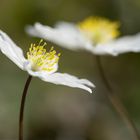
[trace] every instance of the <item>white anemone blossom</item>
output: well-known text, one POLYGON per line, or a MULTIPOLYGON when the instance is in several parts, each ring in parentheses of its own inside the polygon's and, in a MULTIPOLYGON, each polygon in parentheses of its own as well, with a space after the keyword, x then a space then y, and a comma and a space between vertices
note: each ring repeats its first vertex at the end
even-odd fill
POLYGON ((119 54, 129 52, 140 52, 140 33, 137 34, 132 36, 125 36, 117 38, 119 34, 118 27, 119 29, 119 23, 117 22, 112 22, 104 18, 94 17, 89 17, 83 21, 76 24, 65 22, 58 22, 55 26, 54 28, 37 23, 36 22, 34 26, 27 26, 26 28, 26 32, 31 35, 36 37, 40 37, 46 40, 48 40, 65 48, 67 48, 73 50, 81 50, 83 49, 97 55, 111 55, 116 56, 119 54))
POLYGON ((43 45, 41 40, 37 46, 36 44, 32 44, 27 53, 27 59, 24 57, 22 49, 17 46, 10 38, 7 34, 2 31, 0 31, 0 49, 3 54, 4 54, 12 61, 21 69, 28 72, 31 76, 39 77, 42 80, 46 82, 63 85, 76 88, 80 88, 86 90, 91 93, 92 93, 92 90, 88 87, 95 87, 91 82, 85 79, 79 79, 76 77, 66 73, 62 73, 56 72, 58 68, 58 63, 60 54, 57 54, 55 50, 52 47, 49 51, 45 51, 47 50, 43 47, 47 44, 43 43, 43 45))

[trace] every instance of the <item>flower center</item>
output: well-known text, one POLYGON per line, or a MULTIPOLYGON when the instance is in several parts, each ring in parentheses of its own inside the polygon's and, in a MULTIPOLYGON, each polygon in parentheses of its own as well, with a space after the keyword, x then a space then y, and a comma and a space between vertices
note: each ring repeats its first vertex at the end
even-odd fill
POLYGON ((43 47, 46 46, 46 43, 43 43, 42 45, 43 40, 41 40, 38 45, 34 44, 31 44, 31 48, 30 46, 28 53, 27 51, 27 58, 29 61, 31 65, 32 70, 35 71, 44 71, 50 73, 52 73, 56 71, 57 69, 60 53, 58 54, 56 54, 56 52, 53 48, 53 47, 47 52, 46 53, 46 49, 43 47))
POLYGON ((118 36, 120 32, 118 31, 119 25, 119 23, 117 22, 112 22, 104 18, 94 17, 90 17, 86 19, 78 24, 78 26, 80 30, 84 35, 86 37, 91 40, 94 44, 102 43, 106 43, 112 40, 118 36))

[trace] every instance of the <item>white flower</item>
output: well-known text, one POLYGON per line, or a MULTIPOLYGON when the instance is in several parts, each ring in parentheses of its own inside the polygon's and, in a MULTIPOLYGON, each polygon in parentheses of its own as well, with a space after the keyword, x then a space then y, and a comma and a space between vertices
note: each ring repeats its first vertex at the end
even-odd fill
POLYGON ((81 22, 77 24, 75 24, 64 22, 58 22, 54 28, 52 28, 48 26, 42 25, 39 23, 35 23, 35 25, 33 26, 27 26, 26 30, 30 35, 43 38, 43 39, 48 40, 61 46, 72 50, 76 50, 83 49, 88 51, 94 54, 101 55, 111 55, 116 56, 119 54, 129 52, 140 52, 140 33, 137 34, 132 36, 126 36, 115 39, 118 37, 119 33, 118 28, 120 23, 116 22, 112 22, 104 18, 90 17, 81 22))
POLYGON ((77 77, 64 73, 60 73, 56 72, 58 68, 58 62, 60 54, 56 54, 56 52, 52 47, 48 53, 44 47, 47 44, 42 44, 42 40, 38 45, 32 44, 29 50, 29 52, 27 52, 27 59, 24 57, 23 52, 10 38, 7 34, 2 31, 0 31, 0 49, 2 52, 4 54, 11 60, 21 69, 28 72, 31 76, 33 76, 38 77, 44 81, 56 84, 65 85, 71 87, 80 88, 86 90, 91 93, 92 93, 92 90, 88 87, 95 87, 91 82, 85 79, 78 79, 77 77))

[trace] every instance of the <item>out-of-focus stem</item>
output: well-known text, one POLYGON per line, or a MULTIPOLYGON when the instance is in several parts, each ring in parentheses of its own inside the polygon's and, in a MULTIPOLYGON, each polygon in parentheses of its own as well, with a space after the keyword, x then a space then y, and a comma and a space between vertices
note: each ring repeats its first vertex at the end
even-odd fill
POLYGON ((27 93, 28 89, 29 86, 32 78, 33 77, 29 75, 29 76, 24 87, 24 89, 22 95, 21 103, 20 108, 19 121, 19 140, 23 140, 23 121, 24 113, 24 109, 26 98, 27 93))
POLYGON ((138 131, 133 121, 129 115, 126 109, 119 98, 114 92, 105 74, 105 72, 102 65, 100 56, 96 56, 97 65, 99 70, 100 75, 105 86, 108 91, 107 93, 106 91, 106 94, 112 104, 121 117, 127 125, 131 131, 133 131, 137 139, 138 140, 140 140, 140 136, 138 131))

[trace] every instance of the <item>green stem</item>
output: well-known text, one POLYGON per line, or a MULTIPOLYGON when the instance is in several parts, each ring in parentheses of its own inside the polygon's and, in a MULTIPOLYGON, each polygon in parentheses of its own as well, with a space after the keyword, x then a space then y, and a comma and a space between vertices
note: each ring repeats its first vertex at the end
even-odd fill
POLYGON ((140 136, 138 131, 133 121, 129 115, 126 109, 119 98, 116 94, 114 94, 112 87, 111 87, 109 82, 108 79, 107 79, 102 65, 101 62, 100 56, 96 56, 97 65, 99 70, 100 75, 104 84, 106 87, 108 91, 109 92, 106 92, 107 95, 110 101, 116 110, 122 118, 129 128, 129 130, 130 128, 132 132, 133 131, 137 139, 138 140, 140 140, 140 136))
POLYGON ((19 121, 19 140, 23 140, 23 121, 24 113, 24 109, 26 98, 27 93, 28 89, 29 86, 32 78, 33 77, 29 75, 29 76, 25 84, 24 89, 22 95, 21 103, 20 108, 19 121))

